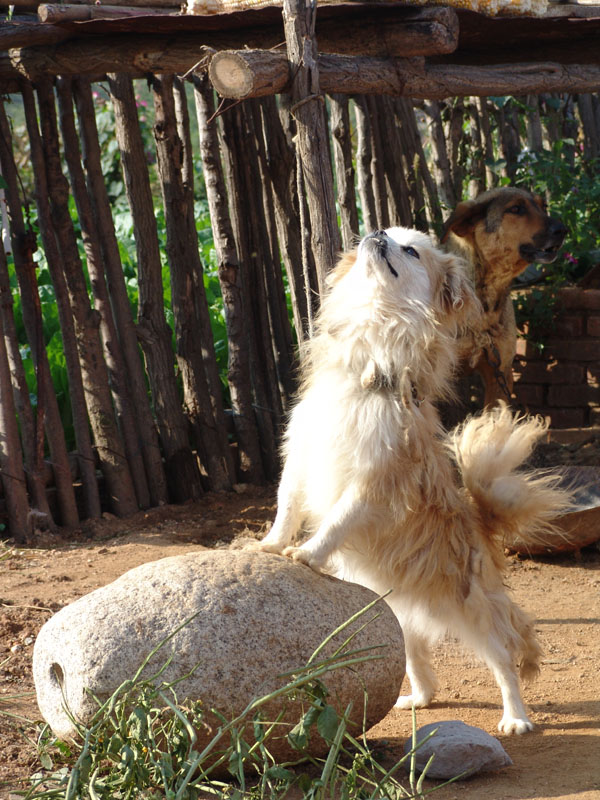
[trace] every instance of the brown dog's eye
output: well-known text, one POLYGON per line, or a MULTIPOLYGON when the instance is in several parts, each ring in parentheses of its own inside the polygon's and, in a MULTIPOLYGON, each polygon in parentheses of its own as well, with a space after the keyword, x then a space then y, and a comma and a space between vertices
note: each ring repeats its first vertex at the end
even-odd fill
POLYGON ((408 255, 415 258, 420 259, 420 257, 418 253, 414 247, 410 246, 403 246, 402 249, 408 255))
POLYGON ((525 207, 522 205, 515 205, 507 209, 507 213, 509 213, 517 215, 521 215, 525 213, 526 211, 525 207))

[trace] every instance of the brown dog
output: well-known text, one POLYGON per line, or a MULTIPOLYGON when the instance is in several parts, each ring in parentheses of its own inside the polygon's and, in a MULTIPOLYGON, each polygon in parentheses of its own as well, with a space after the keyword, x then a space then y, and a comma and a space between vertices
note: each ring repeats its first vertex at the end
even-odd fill
POLYGON ((481 376, 484 388, 483 405, 492 407, 500 398, 509 402, 513 383, 512 365, 516 349, 516 327, 510 287, 515 277, 533 262, 548 263, 554 261, 567 231, 561 221, 548 215, 542 198, 519 188, 504 187, 486 191, 475 199, 460 203, 445 224, 441 242, 447 242, 450 249, 461 254, 471 266, 473 284, 483 307, 483 313, 479 319, 472 320, 461 336, 461 367, 458 376, 476 372, 481 376))

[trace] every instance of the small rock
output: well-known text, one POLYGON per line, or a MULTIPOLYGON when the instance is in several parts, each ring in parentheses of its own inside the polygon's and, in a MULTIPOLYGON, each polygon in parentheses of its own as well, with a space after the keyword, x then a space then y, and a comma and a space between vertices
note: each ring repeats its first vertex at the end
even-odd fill
MULTIPOLYGON (((417 742, 421 742, 430 734, 437 729, 435 734, 416 750, 416 770, 422 773, 431 755, 436 754, 426 773, 428 778, 449 779, 462 775, 465 779, 480 771, 493 771, 512 765, 512 761, 498 740, 479 728, 467 725, 461 721, 455 720, 428 724, 417 730, 417 742)), ((405 743, 405 753, 410 752, 412 745, 412 737, 405 743)), ((405 764, 406 770, 410 770, 410 759, 405 764)))

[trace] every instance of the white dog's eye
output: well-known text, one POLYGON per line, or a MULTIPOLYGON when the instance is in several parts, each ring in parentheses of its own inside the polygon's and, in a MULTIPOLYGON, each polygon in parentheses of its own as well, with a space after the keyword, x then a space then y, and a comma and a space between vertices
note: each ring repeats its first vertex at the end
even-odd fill
POLYGON ((410 246, 403 246, 402 248, 404 252, 405 252, 412 257, 419 259, 420 259, 420 257, 418 253, 414 247, 410 246))

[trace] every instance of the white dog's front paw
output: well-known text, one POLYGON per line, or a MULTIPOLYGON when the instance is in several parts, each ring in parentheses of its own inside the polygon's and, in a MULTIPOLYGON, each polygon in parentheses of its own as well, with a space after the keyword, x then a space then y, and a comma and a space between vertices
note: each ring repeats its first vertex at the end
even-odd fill
POLYGON ((284 543, 273 540, 274 541, 269 541, 266 539, 261 541, 257 541, 253 543, 249 543, 248 548, 249 549, 278 554, 282 554, 286 546, 284 543))
POLYGON ((430 703, 433 695, 417 694, 410 694, 412 695, 399 696, 394 707, 400 709, 410 709, 414 706, 416 708, 426 708, 430 703))
POLYGON ((503 717, 498 725, 498 730, 503 733, 508 734, 523 734, 533 729, 534 725, 527 717, 519 718, 505 715, 503 717))
POLYGON ((312 552, 305 547, 297 546, 288 546, 283 551, 283 555, 293 560, 304 564, 319 572, 324 563, 312 552))

